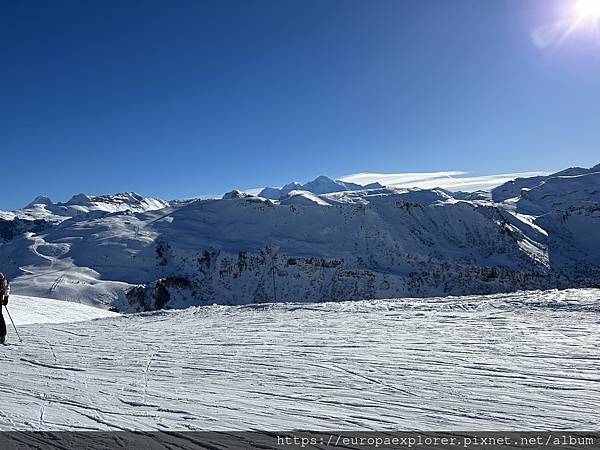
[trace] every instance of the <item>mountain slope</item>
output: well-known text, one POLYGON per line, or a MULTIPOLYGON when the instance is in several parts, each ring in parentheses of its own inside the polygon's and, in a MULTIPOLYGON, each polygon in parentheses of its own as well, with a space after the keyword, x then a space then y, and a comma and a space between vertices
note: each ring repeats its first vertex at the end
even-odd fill
POLYGON ((37 230, 34 223, 5 222, 5 242, 0 245, 0 265, 12 280, 15 292, 25 295, 71 300, 130 312, 216 303, 237 304, 283 301, 337 301, 412 296, 484 294, 517 290, 600 286, 600 277, 598 173, 553 176, 508 202, 494 203, 481 194, 462 201, 443 189, 406 189, 380 188, 344 191, 319 195, 306 191, 292 191, 278 202, 233 191, 221 199, 171 203, 168 207, 141 212, 112 211, 131 201, 76 196, 70 203, 111 209, 85 212, 49 226, 44 221, 37 230))
POLYGON ((66 220, 43 235, 28 234, 0 246, 0 265, 11 268, 10 260, 20 260, 20 266, 8 273, 16 290, 20 293, 116 306, 124 310, 140 310, 217 303, 231 304, 279 301, 316 301, 495 292, 519 289, 567 286, 565 276, 552 267, 548 252, 552 251, 546 236, 539 234, 530 223, 493 206, 454 201, 442 192, 422 191, 374 191, 325 196, 318 202, 279 204, 255 197, 198 201, 183 207, 137 214, 96 212, 66 220))
POLYGON ((518 178, 492 189, 492 199, 496 202, 503 202, 509 199, 521 197, 520 196, 523 190, 530 190, 542 185, 547 181, 557 178, 561 178, 576 177, 576 176, 596 173, 600 173, 600 164, 588 169, 579 167, 573 167, 545 176, 539 176, 524 178, 518 178))
POLYGON ((521 193, 516 203, 518 212, 534 215, 543 215, 558 210, 562 211, 572 208, 588 207, 600 204, 600 172, 593 172, 580 175, 555 177, 549 178, 538 185, 529 189, 524 189, 521 193))

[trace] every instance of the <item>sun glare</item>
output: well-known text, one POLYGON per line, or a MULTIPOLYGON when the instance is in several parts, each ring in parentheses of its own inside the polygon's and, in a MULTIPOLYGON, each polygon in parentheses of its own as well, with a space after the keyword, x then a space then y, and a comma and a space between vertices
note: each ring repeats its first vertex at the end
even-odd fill
POLYGON ((600 0, 578 0, 575 5, 576 13, 580 20, 586 20, 591 19, 595 21, 600 19, 600 0))

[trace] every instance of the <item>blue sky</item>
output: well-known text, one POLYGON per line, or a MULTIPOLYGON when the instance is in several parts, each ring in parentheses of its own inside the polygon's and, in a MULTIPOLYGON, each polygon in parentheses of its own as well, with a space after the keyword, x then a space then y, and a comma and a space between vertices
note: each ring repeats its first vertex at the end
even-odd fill
POLYGON ((149 196, 179 198, 310 179, 321 174, 337 177, 359 172, 411 172, 451 170, 488 174, 560 169, 572 165, 592 166, 600 161, 600 40, 587 23, 563 40, 556 38, 556 28, 572 12, 574 0, 517 0, 237 1, 24 1, 0 3, 0 145, 3 168, 0 178, 0 209, 12 209, 23 205, 40 193, 62 201, 79 192, 94 194, 133 190, 149 196))

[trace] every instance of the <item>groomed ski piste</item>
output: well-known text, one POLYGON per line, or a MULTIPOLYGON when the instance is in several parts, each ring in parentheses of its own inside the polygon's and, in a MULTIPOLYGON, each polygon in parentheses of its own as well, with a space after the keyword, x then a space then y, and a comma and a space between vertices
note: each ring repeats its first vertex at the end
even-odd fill
POLYGON ((127 315, 121 315, 77 303, 28 297, 12 296, 8 307, 24 341, 20 343, 6 314, 9 346, 0 346, 0 431, 177 430, 377 430, 442 429, 446 430, 595 429, 600 421, 600 289, 575 289, 459 297, 381 300, 311 304, 269 304, 238 306, 210 306, 127 315))

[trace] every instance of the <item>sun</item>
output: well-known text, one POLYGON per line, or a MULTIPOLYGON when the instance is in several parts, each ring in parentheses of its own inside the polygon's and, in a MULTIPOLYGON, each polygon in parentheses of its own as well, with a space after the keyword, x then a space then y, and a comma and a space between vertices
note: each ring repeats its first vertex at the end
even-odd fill
POLYGON ((561 19, 558 19, 553 22, 535 28, 532 33, 532 38, 535 45, 541 48, 561 44, 571 37, 577 35, 581 37, 586 36, 600 45, 600 0, 559 0, 562 4, 556 11, 557 15, 565 16, 561 19))
POLYGON ((600 19, 600 0, 578 0, 575 4, 575 11, 577 15, 580 20, 588 20, 590 19, 596 21, 600 19))

